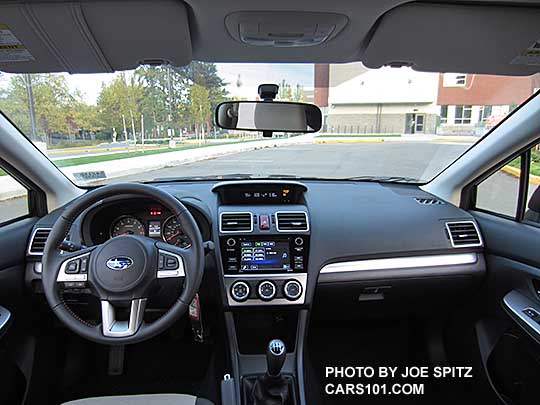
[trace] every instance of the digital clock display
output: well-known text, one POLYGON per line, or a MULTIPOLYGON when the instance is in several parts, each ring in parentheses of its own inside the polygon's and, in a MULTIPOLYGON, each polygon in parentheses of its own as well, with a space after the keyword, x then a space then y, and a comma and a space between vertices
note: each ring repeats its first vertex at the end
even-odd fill
POLYGON ((243 194, 243 198, 247 200, 280 200, 288 198, 290 194, 290 189, 282 189, 278 190, 266 190, 244 191, 243 194))
POLYGON ((308 189, 303 185, 298 183, 290 184, 282 184, 270 181, 262 182, 251 184, 234 184, 234 186, 218 186, 214 191, 218 192, 221 198, 222 204, 298 204, 302 202, 302 194, 308 189))

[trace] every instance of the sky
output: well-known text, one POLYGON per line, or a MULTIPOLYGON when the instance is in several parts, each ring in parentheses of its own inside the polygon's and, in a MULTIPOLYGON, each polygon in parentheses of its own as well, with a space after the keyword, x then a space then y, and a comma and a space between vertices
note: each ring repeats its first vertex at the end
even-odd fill
MULTIPOLYGON (((313 64, 276 64, 264 63, 242 64, 228 63, 226 64, 216 64, 219 76, 225 81, 227 90, 232 97, 239 97, 251 99, 256 99, 257 95, 257 88, 259 84, 268 83, 280 84, 283 79, 293 86, 299 84, 307 89, 313 88, 313 64)), ((76 74, 72 75, 66 74, 68 84, 72 90, 78 89, 83 93, 85 101, 91 104, 95 104, 100 91, 103 84, 106 84, 111 81, 115 74, 113 73, 100 73, 98 74, 76 74)), ((2 74, 0 77, 0 88, 7 86, 10 74, 2 74)))

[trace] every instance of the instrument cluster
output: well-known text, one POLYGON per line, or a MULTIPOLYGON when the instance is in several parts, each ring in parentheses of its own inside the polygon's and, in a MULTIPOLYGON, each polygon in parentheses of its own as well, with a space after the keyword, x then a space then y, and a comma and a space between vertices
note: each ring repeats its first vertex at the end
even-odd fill
MULTIPOLYGON (((176 217, 169 210, 154 202, 146 200, 124 200, 108 203, 89 213, 83 227, 83 236, 88 245, 103 243, 110 238, 128 235, 138 235, 164 241, 172 245, 188 249, 191 245, 191 241, 185 233, 176 217)), ((187 206, 198 225, 204 240, 210 240, 210 226, 204 215, 199 211, 191 206, 187 206)))

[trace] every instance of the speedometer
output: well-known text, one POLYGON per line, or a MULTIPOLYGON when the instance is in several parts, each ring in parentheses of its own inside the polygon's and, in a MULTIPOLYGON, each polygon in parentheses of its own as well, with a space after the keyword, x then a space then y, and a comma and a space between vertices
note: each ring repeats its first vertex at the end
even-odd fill
POLYGON ((173 215, 166 220, 163 226, 162 236, 164 241, 170 244, 183 248, 188 248, 191 246, 191 242, 189 238, 185 234, 176 216, 173 215))
POLYGON ((126 235, 136 235, 145 236, 145 228, 141 221, 131 216, 122 216, 114 221, 111 227, 110 231, 111 237, 126 235))

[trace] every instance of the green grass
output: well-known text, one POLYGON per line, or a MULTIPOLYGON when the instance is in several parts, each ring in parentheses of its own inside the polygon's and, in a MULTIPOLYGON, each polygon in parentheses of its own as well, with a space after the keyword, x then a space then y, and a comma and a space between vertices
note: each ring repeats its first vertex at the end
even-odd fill
POLYGON ((532 150, 531 153, 531 165, 530 170, 531 174, 535 175, 540 176, 540 151, 538 150, 532 150))
MULTIPOLYGON (((540 176, 540 151, 535 150, 531 150, 531 159, 530 174, 538 176, 540 176)), ((510 166, 519 169, 521 168, 521 158, 517 158, 507 164, 510 166)))
POLYGON ((401 137, 401 134, 395 133, 384 133, 378 134, 372 133, 374 134, 318 134, 317 137, 340 138, 348 137, 353 138, 375 137, 401 137))

